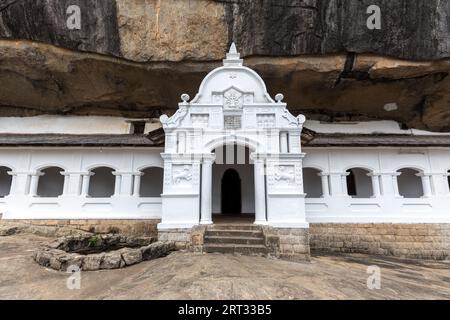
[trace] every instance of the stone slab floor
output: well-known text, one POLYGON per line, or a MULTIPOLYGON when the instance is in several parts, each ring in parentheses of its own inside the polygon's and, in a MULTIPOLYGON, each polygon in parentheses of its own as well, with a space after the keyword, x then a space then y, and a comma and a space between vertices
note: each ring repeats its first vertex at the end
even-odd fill
POLYGON ((20 234, 0 238, 0 299, 420 299, 450 299, 450 262, 415 262, 360 255, 332 256, 315 256, 310 263, 298 263, 255 257, 212 254, 205 255, 182 252, 175 252, 164 258, 145 262, 125 269, 110 271, 82 272, 81 289, 73 291, 66 289, 66 281, 68 274, 47 269, 37 265, 31 258, 34 247, 49 239, 32 235, 20 234), (368 290, 366 286, 368 265, 378 265, 381 269, 382 281, 380 290, 368 290))

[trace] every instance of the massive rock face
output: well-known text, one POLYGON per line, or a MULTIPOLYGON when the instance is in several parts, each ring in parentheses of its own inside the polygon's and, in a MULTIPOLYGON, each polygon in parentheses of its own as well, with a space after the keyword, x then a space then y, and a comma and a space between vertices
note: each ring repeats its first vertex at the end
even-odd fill
POLYGON ((292 112, 304 112, 308 117, 326 121, 343 120, 392 119, 411 127, 441 131, 450 129, 450 78, 450 2, 435 0, 377 0, 381 10, 381 30, 367 30, 367 8, 374 1, 320 0, 140 0, 108 0, 100 1, 78 0, 0 0, 0 61, 0 116, 20 115, 25 116, 45 113, 119 115, 131 117, 151 117, 175 110, 181 93, 195 94, 202 79, 208 71, 219 65, 231 41, 235 41, 249 66, 256 69, 266 81, 271 94, 283 92, 292 112), (73 13, 66 13, 70 5, 79 5, 81 14, 81 29, 70 30, 66 23, 73 13))

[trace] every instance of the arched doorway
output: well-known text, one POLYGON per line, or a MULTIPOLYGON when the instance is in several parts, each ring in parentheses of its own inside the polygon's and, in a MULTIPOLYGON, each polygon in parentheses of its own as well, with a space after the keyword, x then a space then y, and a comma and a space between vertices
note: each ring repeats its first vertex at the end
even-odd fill
POLYGON ((238 172, 234 169, 227 169, 223 175, 221 183, 221 213, 226 214, 237 215, 242 213, 241 179, 238 172))
POLYGON ((253 162, 250 158, 251 151, 242 145, 230 144, 217 148, 213 151, 215 154, 215 161, 212 167, 212 211, 214 223, 253 223, 255 220, 255 196, 254 167, 253 162))

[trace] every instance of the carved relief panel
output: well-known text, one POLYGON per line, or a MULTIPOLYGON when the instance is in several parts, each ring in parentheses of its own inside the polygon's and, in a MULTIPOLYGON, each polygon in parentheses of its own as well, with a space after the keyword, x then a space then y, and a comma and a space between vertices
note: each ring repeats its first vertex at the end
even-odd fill
POLYGON ((191 186, 192 184, 193 178, 192 165, 182 164, 173 164, 172 167, 172 184, 175 186, 191 186))

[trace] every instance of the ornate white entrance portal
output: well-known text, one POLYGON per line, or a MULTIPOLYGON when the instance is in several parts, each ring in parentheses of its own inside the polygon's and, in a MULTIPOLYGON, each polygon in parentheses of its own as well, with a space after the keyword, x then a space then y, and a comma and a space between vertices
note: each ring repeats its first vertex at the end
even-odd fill
POLYGON ((158 230, 190 228, 200 224, 212 224, 212 166, 217 157, 213 151, 224 146, 239 146, 248 148, 251 153, 250 157, 253 163, 254 173, 255 224, 268 225, 280 228, 307 228, 303 187, 302 169, 301 130, 306 117, 302 115, 295 117, 289 112, 281 94, 277 94, 274 101, 267 92, 264 81, 257 73, 243 65, 243 62, 233 43, 222 67, 214 70, 205 77, 195 98, 191 101, 187 94, 182 95, 178 111, 171 117, 164 115, 160 118, 166 135, 165 151, 162 155, 164 162, 164 188, 162 196, 162 221, 158 226, 158 230))

